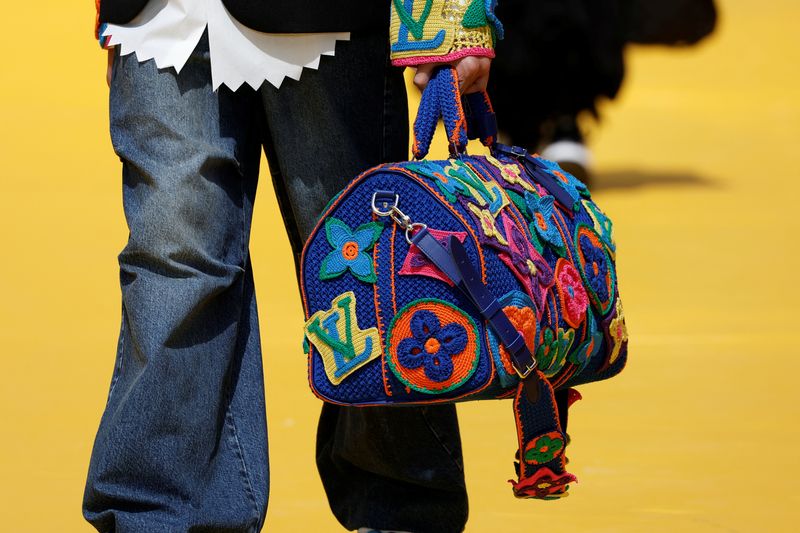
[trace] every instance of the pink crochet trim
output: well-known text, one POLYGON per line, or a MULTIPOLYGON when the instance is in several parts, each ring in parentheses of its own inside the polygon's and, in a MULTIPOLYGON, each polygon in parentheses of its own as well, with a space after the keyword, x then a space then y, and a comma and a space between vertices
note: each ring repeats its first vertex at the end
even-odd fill
POLYGON ((392 65, 401 67, 410 66, 416 66, 421 64, 436 63, 448 63, 462 58, 468 56, 474 56, 494 58, 495 54, 494 50, 489 48, 476 47, 463 49, 449 54, 438 56, 423 56, 403 58, 392 60, 392 65))

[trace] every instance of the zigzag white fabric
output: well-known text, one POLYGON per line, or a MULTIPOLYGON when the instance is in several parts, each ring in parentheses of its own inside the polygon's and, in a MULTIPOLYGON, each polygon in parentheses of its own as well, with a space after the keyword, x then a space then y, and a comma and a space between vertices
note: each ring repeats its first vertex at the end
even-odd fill
POLYGON ((286 76, 298 81, 304 68, 318 69, 321 55, 334 56, 337 40, 350 40, 350 32, 303 34, 268 34, 251 29, 241 24, 228 13, 220 0, 150 0, 141 13, 126 25, 107 25, 101 36, 110 37, 108 46, 121 45, 121 55, 135 53, 140 63, 153 58, 159 68, 173 67, 178 73, 182 69, 203 33, 208 27, 213 89, 217 90, 223 84, 235 91, 245 83, 257 89, 266 81, 278 88, 286 76))

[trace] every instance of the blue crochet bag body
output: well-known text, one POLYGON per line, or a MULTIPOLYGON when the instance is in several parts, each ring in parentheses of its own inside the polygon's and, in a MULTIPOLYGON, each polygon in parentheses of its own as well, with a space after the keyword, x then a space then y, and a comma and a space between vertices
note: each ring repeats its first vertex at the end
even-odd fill
POLYGON ((585 185, 553 163, 519 149, 495 143, 496 127, 489 99, 484 92, 461 98, 453 70, 439 69, 424 92, 414 130, 414 161, 383 165, 362 173, 332 200, 304 247, 301 265, 301 286, 306 317, 305 336, 311 389, 324 401, 346 405, 416 405, 493 398, 513 398, 519 441, 516 467, 519 480, 513 483, 515 496, 548 499, 563 497, 574 477, 565 470, 566 408, 581 396, 571 387, 611 377, 622 370, 627 358, 627 333, 617 287, 611 222, 594 203, 585 185), (438 119, 443 118, 453 157, 440 161, 424 160, 438 119), (491 149, 492 156, 464 156, 467 138, 478 138, 491 149))

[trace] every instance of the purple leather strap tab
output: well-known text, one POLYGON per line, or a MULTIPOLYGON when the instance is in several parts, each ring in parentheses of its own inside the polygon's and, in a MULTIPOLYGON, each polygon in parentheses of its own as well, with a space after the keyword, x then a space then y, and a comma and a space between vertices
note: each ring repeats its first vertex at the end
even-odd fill
POLYGON ((411 242, 459 288, 476 306, 498 336, 501 342, 506 348, 516 369, 524 383, 527 396, 532 402, 536 402, 540 396, 541 389, 539 374, 535 371, 536 361, 520 334, 503 311, 501 305, 482 282, 481 278, 470 261, 463 245, 457 238, 451 236, 446 247, 440 244, 424 226, 412 236, 411 242))
POLYGON ((521 335, 518 335, 517 338, 510 342, 506 347, 510 352, 515 353, 525 348, 527 348, 525 344, 524 339, 521 335))
POLYGON ((536 181, 546 188, 565 209, 567 213, 571 215, 573 211, 578 211, 580 208, 580 200, 572 197, 559 183, 550 173, 541 168, 534 158, 528 156, 523 162, 526 172, 536 181))
POLYGON ((495 150, 505 155, 519 159, 523 158, 529 155, 528 151, 522 147, 516 146, 511 146, 500 143, 495 144, 495 150))
POLYGON ((524 373, 526 369, 535 367, 535 359, 528 349, 522 337, 505 314, 499 301, 491 294, 470 262, 463 245, 455 236, 449 239, 447 247, 442 246, 424 227, 412 236, 412 243, 458 287, 476 305, 482 316, 486 319, 510 354, 519 372, 524 373))
POLYGON ((498 313, 502 311, 500 303, 496 299, 490 302, 486 308, 480 310, 481 315, 487 317, 491 317, 498 313))
POLYGON ((538 437, 557 438, 563 444, 567 441, 559 422, 559 414, 551 384, 535 368, 536 363, 523 338, 510 321, 497 300, 483 283, 479 274, 468 258, 465 248, 458 238, 451 236, 445 247, 431 235, 427 228, 423 227, 413 235, 411 241, 434 264, 453 281, 456 286, 473 302, 496 333, 510 355, 518 371, 531 368, 527 376, 521 380, 515 396, 514 407, 519 446, 517 453, 519 480, 512 483, 515 495, 520 498, 547 498, 561 494, 566 490, 562 485, 575 481, 575 477, 565 471, 565 462, 560 454, 552 453, 552 459, 534 465, 527 457, 528 448, 538 437), (551 490, 541 489, 551 481, 557 482, 551 490))
POLYGON ((421 250, 423 254, 457 286, 461 283, 461 275, 457 267, 449 250, 440 244, 430 233, 427 228, 423 227, 413 235, 411 242, 421 250))
POLYGON ((457 284, 470 298, 476 305, 508 351, 515 367, 522 377, 535 368, 536 362, 520 334, 503 311, 501 305, 484 284, 480 276, 470 261, 463 245, 460 241, 451 237, 449 244, 450 252, 461 275, 462 282, 457 284))
POLYGON ((398 198, 395 192, 379 190, 374 193, 373 200, 373 209, 377 209, 383 212, 389 212, 393 207, 397 207, 398 198))
POLYGON ((575 207, 575 201, 569 193, 560 185, 556 179, 542 169, 537 161, 523 148, 515 146, 509 146, 499 143, 495 145, 495 150, 500 153, 517 159, 523 163, 526 171, 532 179, 541 184, 567 211, 571 213, 575 207))

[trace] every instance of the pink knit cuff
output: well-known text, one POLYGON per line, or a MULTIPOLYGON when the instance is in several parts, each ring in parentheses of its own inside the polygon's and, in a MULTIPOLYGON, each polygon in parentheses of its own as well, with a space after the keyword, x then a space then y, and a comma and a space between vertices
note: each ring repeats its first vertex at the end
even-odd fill
POLYGON ((445 55, 437 56, 422 56, 402 58, 392 60, 392 65, 401 67, 412 66, 417 66, 422 64, 439 63, 447 63, 469 56, 485 57, 494 58, 495 54, 494 49, 479 47, 462 49, 445 55))

